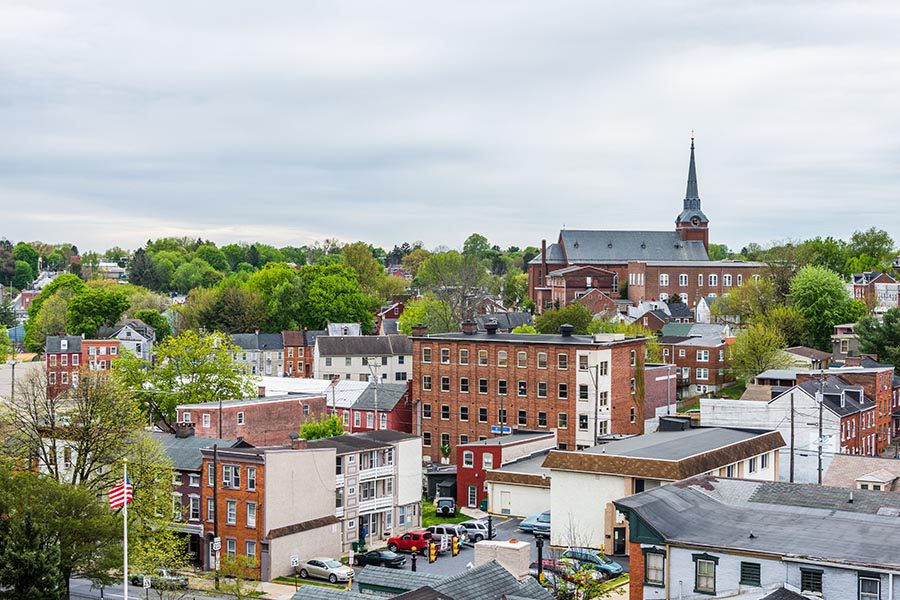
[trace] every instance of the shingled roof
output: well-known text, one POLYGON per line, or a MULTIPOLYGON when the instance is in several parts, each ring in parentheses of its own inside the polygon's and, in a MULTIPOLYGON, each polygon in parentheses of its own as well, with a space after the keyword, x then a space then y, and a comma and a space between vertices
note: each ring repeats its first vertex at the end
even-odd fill
POLYGON ((412 355, 412 343, 407 335, 384 335, 382 336, 319 336, 317 340, 318 352, 320 356, 385 356, 412 355))
POLYGON ((340 523, 340 519, 332 514, 327 516, 313 519, 298 523, 269 530, 267 537, 269 539, 274 539, 298 533, 318 529, 330 525, 340 523))

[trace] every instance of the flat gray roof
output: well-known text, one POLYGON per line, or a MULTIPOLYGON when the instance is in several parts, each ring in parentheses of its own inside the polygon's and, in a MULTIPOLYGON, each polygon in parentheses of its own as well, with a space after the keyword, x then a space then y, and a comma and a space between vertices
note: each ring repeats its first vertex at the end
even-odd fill
POLYGON ((553 432, 516 432, 511 434, 483 440, 469 442, 463 446, 501 446, 520 443, 544 437, 553 437, 553 432))
POLYGON ((581 452, 588 453, 651 459, 676 461, 704 453, 759 436, 764 431, 760 430, 712 427, 699 427, 682 431, 656 432, 623 439, 592 447, 581 452))
POLYGON ((543 468, 542 466, 550 450, 546 450, 507 464, 492 470, 496 471, 527 474, 541 475, 545 475, 549 476, 551 472, 550 469, 543 468))

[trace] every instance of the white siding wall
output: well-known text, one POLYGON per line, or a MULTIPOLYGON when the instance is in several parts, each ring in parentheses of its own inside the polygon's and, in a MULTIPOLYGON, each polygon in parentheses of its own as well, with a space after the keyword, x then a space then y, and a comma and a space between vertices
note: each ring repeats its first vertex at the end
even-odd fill
POLYGON ((553 470, 551 481, 551 544, 556 545, 582 545, 596 548, 605 544, 605 510, 607 503, 629 495, 626 489, 626 477, 568 472, 553 470))
POLYGON ((334 449, 311 449, 303 451, 287 450, 266 453, 264 525, 267 531, 273 529, 335 514, 335 474, 336 454, 334 449))
POLYGON ((297 555, 300 561, 322 556, 338 558, 341 553, 340 534, 340 525, 334 524, 316 529, 278 538, 271 541, 269 546, 270 554, 270 577, 273 579, 280 576, 287 576, 293 573, 290 563, 290 555, 297 555))
POLYGON ((524 517, 547 510, 551 507, 551 497, 549 488, 544 488, 506 483, 488 482, 489 511, 496 514, 524 517))

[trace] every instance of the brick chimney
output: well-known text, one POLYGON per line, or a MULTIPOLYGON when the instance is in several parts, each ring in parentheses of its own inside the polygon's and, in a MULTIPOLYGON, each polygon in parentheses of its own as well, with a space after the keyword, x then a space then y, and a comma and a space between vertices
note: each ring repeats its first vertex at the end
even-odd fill
POLYGON ((181 422, 179 423, 175 423, 173 427, 176 438, 186 438, 194 436, 195 432, 195 424, 191 422, 181 422))
POLYGON ((304 450, 308 448, 308 440, 297 437, 291 439, 291 449, 296 450, 304 450))
POLYGON ((425 336, 427 333, 427 327, 422 324, 417 324, 412 327, 412 335, 419 337, 425 336))
POLYGON ((475 335, 477 332, 477 323, 471 319, 463 322, 462 325, 462 332, 466 335, 475 335))

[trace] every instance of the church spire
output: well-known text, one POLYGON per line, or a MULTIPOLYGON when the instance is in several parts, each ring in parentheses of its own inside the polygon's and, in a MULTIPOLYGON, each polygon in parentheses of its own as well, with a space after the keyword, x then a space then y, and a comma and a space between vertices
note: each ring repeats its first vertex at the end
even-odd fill
POLYGON ((690 159, 686 192, 684 204, 684 209, 700 209, 699 195, 698 188, 695 161, 695 135, 692 129, 691 138, 690 159), (696 203, 688 202, 695 199, 696 203))

